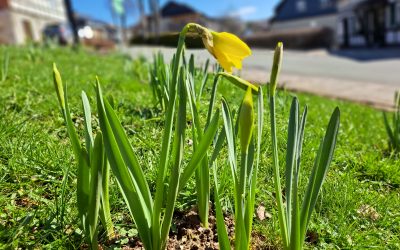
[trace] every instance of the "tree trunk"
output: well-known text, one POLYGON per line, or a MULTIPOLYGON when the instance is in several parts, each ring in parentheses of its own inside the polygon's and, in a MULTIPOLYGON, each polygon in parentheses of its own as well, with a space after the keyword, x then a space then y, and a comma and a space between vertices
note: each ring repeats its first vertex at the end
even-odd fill
POLYGON ((120 14, 121 24, 121 34, 122 38, 121 36, 122 41, 121 44, 126 45, 127 43, 127 37, 126 33, 127 29, 126 24, 126 15, 125 13, 121 15, 120 14))
POLYGON ((70 24, 72 31, 73 35, 73 39, 74 43, 75 46, 79 44, 79 38, 77 29, 77 25, 75 20, 74 13, 71 0, 64 0, 64 4, 66 9, 68 20, 70 24))

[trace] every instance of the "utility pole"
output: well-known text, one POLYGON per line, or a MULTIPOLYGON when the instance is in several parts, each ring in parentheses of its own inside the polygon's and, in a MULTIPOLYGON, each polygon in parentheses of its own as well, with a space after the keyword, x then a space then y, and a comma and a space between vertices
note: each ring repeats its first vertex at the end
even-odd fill
POLYGON ((146 30, 147 28, 147 18, 145 14, 144 5, 144 4, 143 0, 137 0, 139 9, 140 21, 141 31, 141 35, 144 39, 145 38, 147 37, 146 33, 147 34, 146 30))
POLYGON ((160 32, 160 15, 159 4, 158 0, 149 0, 150 8, 151 8, 152 16, 154 20, 154 30, 156 41, 157 43, 159 38, 160 32))
POLYGON ((74 13, 71 0, 64 0, 64 4, 66 9, 68 20, 70 24, 72 30, 73 36, 74 45, 76 46, 79 45, 79 38, 77 29, 77 25, 75 20, 74 13))

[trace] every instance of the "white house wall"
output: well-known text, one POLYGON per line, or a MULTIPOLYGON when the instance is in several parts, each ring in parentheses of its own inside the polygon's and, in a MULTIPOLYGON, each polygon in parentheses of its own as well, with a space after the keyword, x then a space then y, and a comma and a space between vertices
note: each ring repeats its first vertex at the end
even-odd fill
POLYGON ((42 41, 42 33, 45 27, 50 24, 66 22, 66 15, 63 0, 9 0, 9 7, 0 10, 0 43, 17 44, 22 44, 26 42, 28 38, 23 25, 24 22, 28 22, 31 28, 33 41, 42 41))
POLYGON ((274 22, 271 25, 271 30, 290 30, 302 28, 310 28, 327 27, 333 29, 331 30, 336 30, 337 15, 336 14, 332 14, 330 15, 326 15, 300 19, 284 21, 274 22))
POLYGON ((45 19, 50 19, 61 22, 66 20, 66 14, 64 6, 63 0, 10 0, 10 8, 15 11, 29 15, 39 16, 45 19))
POLYGON ((15 39, 14 36, 12 19, 10 13, 10 11, 6 9, 2 9, 4 10, 0 10, 0 44, 2 43, 11 44, 15 43, 15 39))

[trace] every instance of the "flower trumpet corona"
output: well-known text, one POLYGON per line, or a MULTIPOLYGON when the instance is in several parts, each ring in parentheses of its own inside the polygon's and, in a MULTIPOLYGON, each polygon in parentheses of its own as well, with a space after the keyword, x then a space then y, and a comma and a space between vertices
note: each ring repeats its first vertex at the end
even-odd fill
POLYGON ((242 60, 246 57, 251 55, 251 51, 249 47, 239 38, 233 34, 225 32, 218 33, 211 30, 212 38, 207 37, 206 42, 203 36, 203 42, 208 51, 215 57, 224 69, 228 72, 232 72, 232 66, 238 69, 242 69, 242 60))
POLYGON ((246 57, 251 55, 251 51, 247 44, 243 42, 240 38, 233 34, 226 32, 216 32, 208 29, 197 24, 189 24, 189 27, 197 33, 202 36, 203 43, 206 48, 217 60, 224 70, 228 72, 232 72, 232 66, 238 69, 242 69, 242 60, 246 57))

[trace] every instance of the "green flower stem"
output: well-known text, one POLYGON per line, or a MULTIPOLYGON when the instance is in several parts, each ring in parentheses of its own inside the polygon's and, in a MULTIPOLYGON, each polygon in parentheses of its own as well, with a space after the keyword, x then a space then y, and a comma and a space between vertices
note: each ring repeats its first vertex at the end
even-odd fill
POLYGON ((282 199, 281 188, 280 177, 279 164, 277 144, 276 126, 275 111, 275 96, 273 91, 270 96, 269 101, 270 99, 270 112, 271 126, 272 148, 273 152, 272 156, 273 160, 273 166, 274 178, 275 190, 278 208, 279 221, 283 243, 285 249, 289 249, 289 243, 287 227, 286 223, 285 212, 282 199))
POLYGON ((168 104, 168 109, 166 113, 166 118, 165 123, 166 125, 162 144, 162 148, 167 150, 162 150, 162 154, 161 154, 158 173, 156 185, 156 192, 154 202, 154 207, 152 220, 152 224, 153 246, 160 246, 160 242, 161 232, 160 227, 161 211, 164 193, 164 183, 168 162, 168 158, 170 150, 170 139, 172 135, 172 129, 175 106, 176 90, 178 82, 178 78, 180 66, 180 61, 183 53, 185 42, 186 33, 187 33, 191 25, 192 24, 187 24, 180 33, 178 42, 177 51, 175 57, 173 68, 173 74, 172 81, 170 85, 170 96, 168 104))
POLYGON ((107 233, 107 237, 111 239, 115 236, 114 230, 114 226, 111 217, 110 209, 109 196, 109 187, 110 171, 110 167, 105 154, 104 153, 105 160, 104 158, 104 163, 102 173, 103 173, 102 178, 102 189, 101 204, 102 204, 100 208, 101 210, 100 217, 105 228, 107 233))
POLYGON ((248 151, 246 148, 241 154, 241 164, 239 180, 239 188, 237 194, 237 199, 238 203, 237 212, 235 212, 235 226, 236 224, 235 233, 235 249, 247 249, 249 244, 247 236, 245 223, 244 221, 246 208, 246 189, 247 179, 248 151))

